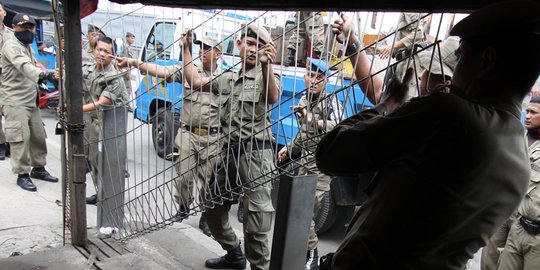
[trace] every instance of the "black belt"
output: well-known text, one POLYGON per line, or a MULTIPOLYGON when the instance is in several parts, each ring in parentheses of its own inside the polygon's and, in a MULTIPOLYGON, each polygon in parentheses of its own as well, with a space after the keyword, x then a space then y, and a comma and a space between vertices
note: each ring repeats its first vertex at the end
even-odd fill
POLYGON ((219 127, 195 127, 183 124, 182 127, 186 130, 191 132, 197 135, 202 136, 211 135, 216 134, 221 132, 221 128, 219 127))
POLYGON ((529 219, 525 217, 521 216, 519 219, 519 223, 525 231, 533 235, 535 235, 540 234, 540 223, 537 222, 529 219))

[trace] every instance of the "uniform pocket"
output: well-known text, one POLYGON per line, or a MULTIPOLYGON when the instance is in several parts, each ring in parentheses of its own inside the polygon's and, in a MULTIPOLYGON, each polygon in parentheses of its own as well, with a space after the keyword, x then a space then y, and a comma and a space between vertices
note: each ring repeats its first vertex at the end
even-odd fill
POLYGON ((527 195, 532 198, 535 193, 536 193, 536 197, 540 198, 540 191, 537 189, 540 189, 540 166, 532 162, 531 167, 531 177, 527 191, 527 195))
POLYGON ((23 132, 22 123, 20 122, 12 122, 8 121, 6 122, 5 123, 5 133, 6 141, 9 142, 22 142, 23 140, 23 132))
POLYGON ((272 219, 273 213, 271 212, 255 212, 249 211, 247 214, 245 222, 245 229, 247 233, 265 233, 270 231, 272 223, 272 219))

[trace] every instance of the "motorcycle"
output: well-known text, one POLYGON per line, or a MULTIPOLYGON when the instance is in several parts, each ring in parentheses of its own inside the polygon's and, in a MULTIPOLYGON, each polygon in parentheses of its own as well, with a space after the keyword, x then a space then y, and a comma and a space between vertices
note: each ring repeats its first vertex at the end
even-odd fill
MULTIPOLYGON (((60 98, 58 88, 58 82, 51 73, 47 75, 50 75, 38 82, 38 107, 44 109, 42 108, 47 108, 55 110, 58 106, 60 98), (54 87, 54 89, 50 89, 47 85, 46 82, 50 82, 54 87)), ((36 66, 42 70, 42 71, 47 72, 46 68, 42 64, 38 62, 36 66)))
POLYGON ((47 108, 55 110, 58 107, 60 98, 59 93, 59 91, 55 89, 53 90, 49 89, 47 85, 44 83, 42 83, 38 85, 38 92, 39 100, 38 104, 39 108, 47 108))

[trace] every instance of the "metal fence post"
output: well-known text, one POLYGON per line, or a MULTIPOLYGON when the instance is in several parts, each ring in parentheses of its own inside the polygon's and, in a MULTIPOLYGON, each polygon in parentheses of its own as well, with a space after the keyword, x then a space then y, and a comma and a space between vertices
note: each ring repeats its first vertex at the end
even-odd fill
POLYGON ((80 33, 81 29, 80 16, 80 1, 64 1, 65 37, 65 44, 71 44, 65 48, 65 68, 66 66, 65 89, 72 90, 63 92, 67 121, 66 125, 67 137, 67 152, 68 158, 63 158, 63 162, 68 162, 68 174, 67 178, 63 177, 67 182, 64 187, 70 192, 64 192, 64 226, 69 226, 71 233, 71 244, 78 246, 86 246, 87 242, 86 197, 86 180, 85 171, 87 166, 84 151, 84 138, 83 134, 84 126, 82 106, 82 88, 82 73, 81 62, 82 57, 80 41, 81 40, 80 33))
POLYGON ((309 229, 313 214, 313 209, 317 178, 317 175, 298 176, 282 175, 280 178, 273 239, 272 244, 270 270, 295 269, 303 269, 306 261, 307 248, 309 229))
POLYGON ((100 141, 98 145, 99 152, 98 167, 98 198, 100 202, 98 209, 98 218, 97 223, 98 227, 113 227, 122 228, 124 215, 123 206, 124 202, 126 150, 127 146, 126 139, 126 122, 127 114, 125 106, 121 105, 119 106, 103 106, 100 111, 101 129, 100 141))

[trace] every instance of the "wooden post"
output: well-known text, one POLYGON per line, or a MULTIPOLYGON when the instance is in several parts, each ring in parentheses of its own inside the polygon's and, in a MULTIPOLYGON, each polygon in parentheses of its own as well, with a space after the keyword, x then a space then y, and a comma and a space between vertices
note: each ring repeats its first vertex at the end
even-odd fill
POLYGON ((77 246, 86 246, 87 242, 86 197, 86 162, 84 152, 84 136, 83 138, 84 125, 82 107, 82 64, 81 41, 80 1, 63 1, 64 9, 64 18, 65 44, 70 44, 65 47, 65 59, 66 77, 65 84, 66 94, 65 99, 67 122, 65 127, 67 132, 68 140, 67 146, 68 162, 68 176, 70 195, 70 202, 69 202, 71 222, 71 244, 77 246))

